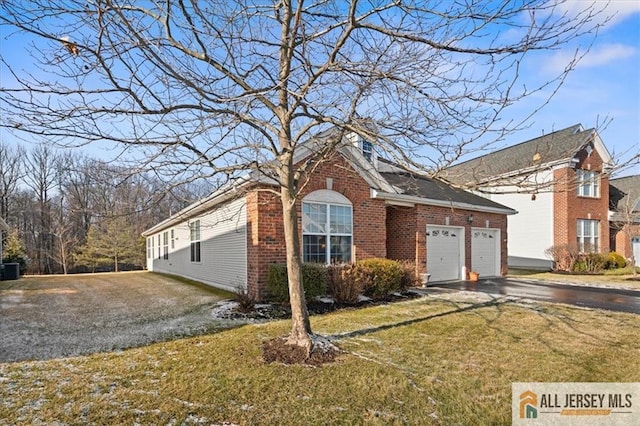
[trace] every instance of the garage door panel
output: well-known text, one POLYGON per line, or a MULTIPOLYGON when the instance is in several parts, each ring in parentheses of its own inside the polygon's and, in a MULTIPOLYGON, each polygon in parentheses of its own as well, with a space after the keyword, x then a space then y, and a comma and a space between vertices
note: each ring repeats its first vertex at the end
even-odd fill
POLYGON ((634 237, 632 241, 632 247, 634 255, 635 260, 635 264, 636 266, 640 266, 640 237, 634 237))
POLYGON ((473 229, 471 234, 472 258, 472 269, 480 274, 480 276, 499 276, 499 247, 499 231, 488 229, 473 229))
POLYGON ((427 272, 431 274, 430 281, 437 281, 456 280, 460 278, 461 262, 461 242, 463 237, 461 229, 452 227, 427 226, 427 272))

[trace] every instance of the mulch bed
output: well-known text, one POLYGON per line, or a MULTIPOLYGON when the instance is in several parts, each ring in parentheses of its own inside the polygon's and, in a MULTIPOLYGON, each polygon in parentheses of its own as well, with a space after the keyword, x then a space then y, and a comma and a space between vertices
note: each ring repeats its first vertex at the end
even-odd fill
POLYGON ((290 365, 295 364, 303 364, 313 366, 319 366, 324 364, 333 362, 339 353, 338 349, 334 347, 328 347, 321 345, 315 345, 310 354, 308 354, 305 348, 295 345, 287 344, 286 337, 279 337, 274 339, 268 340, 263 343, 262 358, 265 363, 281 363, 290 365))

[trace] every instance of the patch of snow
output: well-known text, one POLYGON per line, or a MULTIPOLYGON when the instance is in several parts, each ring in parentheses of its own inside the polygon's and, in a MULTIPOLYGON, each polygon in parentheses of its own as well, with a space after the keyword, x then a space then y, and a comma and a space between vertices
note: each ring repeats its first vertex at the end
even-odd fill
POLYGON ((368 302, 372 300, 372 299, 368 297, 363 295, 359 295, 357 299, 358 302, 368 302))
POLYGON ((316 298, 316 300, 322 303, 328 304, 332 304, 335 303, 334 299, 330 297, 326 296, 322 296, 324 297, 320 297, 316 298))

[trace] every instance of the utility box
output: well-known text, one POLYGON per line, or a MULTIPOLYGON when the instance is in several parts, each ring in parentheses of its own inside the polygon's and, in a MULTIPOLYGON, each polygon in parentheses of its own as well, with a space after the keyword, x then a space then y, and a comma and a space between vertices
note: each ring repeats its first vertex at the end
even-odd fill
POLYGON ((6 263, 2 265, 3 267, 3 275, 2 279, 5 280, 15 280, 19 279, 20 274, 19 263, 6 263))

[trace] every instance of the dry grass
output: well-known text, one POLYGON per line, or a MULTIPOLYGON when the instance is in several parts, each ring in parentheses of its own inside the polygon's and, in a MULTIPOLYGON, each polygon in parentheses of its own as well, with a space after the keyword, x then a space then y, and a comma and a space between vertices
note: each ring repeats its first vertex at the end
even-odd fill
POLYGON ((637 338, 640 316, 541 304, 524 305, 477 295, 470 301, 456 300, 432 297, 360 310, 349 310, 312 318, 314 330, 330 337, 345 351, 335 363, 318 368, 261 363, 261 343, 288 331, 288 321, 248 326, 212 335, 175 341, 122 352, 42 362, 0 364, 0 424, 62 423, 67 424, 220 424, 226 422, 238 424, 510 424, 511 382, 517 381, 640 381, 640 342, 637 338))
POLYGON ((633 276, 630 267, 623 270, 616 270, 608 271, 604 274, 590 275, 565 274, 550 272, 524 271, 509 271, 509 276, 547 281, 561 282, 571 284, 593 285, 609 287, 636 289, 640 290, 640 281, 636 281, 632 280, 633 276))

